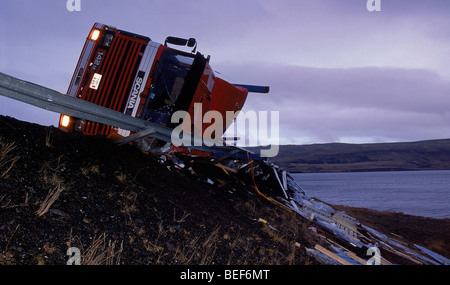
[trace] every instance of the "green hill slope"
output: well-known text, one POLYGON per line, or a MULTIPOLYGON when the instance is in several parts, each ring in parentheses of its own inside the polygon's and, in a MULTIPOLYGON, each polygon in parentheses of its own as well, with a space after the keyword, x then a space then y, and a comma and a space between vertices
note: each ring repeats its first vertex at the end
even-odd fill
POLYGON ((441 140, 431 140, 414 142, 392 143, 358 144, 331 143, 327 144, 299 145, 286 145, 280 146, 279 154, 272 160, 290 172, 335 172, 358 171, 429 170, 437 170, 450 169, 450 139, 443 139, 441 140))

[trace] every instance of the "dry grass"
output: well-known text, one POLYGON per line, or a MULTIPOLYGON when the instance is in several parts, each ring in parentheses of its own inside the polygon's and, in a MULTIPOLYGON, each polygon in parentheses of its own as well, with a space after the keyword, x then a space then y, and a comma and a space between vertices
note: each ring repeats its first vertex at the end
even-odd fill
POLYGON ((175 264, 179 264, 186 265, 192 264, 196 253, 197 251, 197 244, 200 238, 200 236, 196 236, 195 238, 189 239, 184 243, 183 243, 176 248, 173 259, 175 264))
POLYGON ((0 253, 0 265, 14 265, 15 263, 14 253, 8 248, 11 241, 16 232, 19 227, 19 225, 17 225, 14 231, 9 238, 6 244, 5 250, 4 251, 0 253))
POLYGON ((0 138, 0 178, 8 178, 8 174, 12 168, 19 158, 18 156, 13 156, 11 152, 16 148, 15 143, 13 142, 11 143, 7 143, 3 142, 2 138, 0 138))
POLYGON ((59 171, 65 166, 62 166, 59 159, 56 168, 53 168, 46 164, 41 172, 42 176, 41 176, 43 181, 48 184, 52 187, 45 198, 40 204, 39 208, 36 212, 37 216, 42 216, 47 213, 50 208, 59 197, 62 192, 67 188, 65 184, 63 179, 59 175, 59 171))
POLYGON ((62 186, 55 186, 55 187, 51 189, 45 199, 40 204, 40 206, 36 213, 38 216, 42 216, 47 213, 50 208, 53 204, 59 197, 62 192, 65 188, 62 186))
POLYGON ((127 174, 119 171, 116 171, 115 174, 116 175, 116 179, 122 183, 124 183, 125 185, 127 178, 127 174))
POLYGON ((80 169, 82 175, 89 179, 91 179, 91 175, 93 174, 96 175, 100 174, 100 169, 98 165, 89 165, 91 166, 84 167, 80 169))
POLYGON ((120 265, 121 256, 123 249, 123 243, 122 241, 116 250, 117 242, 112 240, 106 241, 106 234, 104 233, 97 238, 94 238, 90 246, 85 250, 81 250, 81 254, 82 258, 81 263, 83 265, 120 265))
POLYGON ((176 217, 176 208, 174 208, 173 221, 174 222, 178 223, 179 224, 184 222, 190 215, 190 213, 183 212, 183 215, 179 218, 176 217))
POLYGON ((148 240, 150 239, 145 239, 143 240, 144 248, 148 251, 154 253, 161 253, 164 249, 165 248, 159 245, 159 242, 161 238, 165 238, 168 231, 164 229, 162 222, 161 221, 158 225, 158 231, 157 238, 153 241, 148 240))
POLYGON ((99 236, 93 238, 91 244, 86 248, 84 247, 82 242, 78 236, 72 237, 72 232, 70 232, 70 238, 66 245, 70 247, 75 246, 80 249, 80 265, 120 265, 123 249, 123 241, 119 244, 111 239, 107 240, 107 236, 106 233, 103 233, 99 236))
POLYGON ((177 247, 174 253, 173 259, 176 264, 189 265, 193 264, 204 265, 209 265, 213 264, 213 262, 220 238, 219 237, 219 232, 220 228, 215 228, 204 240, 202 243, 200 234, 192 238, 187 238, 186 242, 177 247))
POLYGON ((214 258, 217 249, 217 245, 219 240, 219 229, 221 228, 217 227, 219 228, 214 229, 211 233, 205 240, 202 244, 201 248, 201 252, 200 254, 201 258, 200 265, 210 265, 212 262, 214 258))
POLYGON ((133 192, 126 193, 122 193, 121 196, 124 196, 124 201, 123 199, 122 204, 121 213, 124 213, 127 218, 125 224, 128 225, 133 225, 132 217, 132 213, 137 213, 138 211, 137 207, 136 206, 137 193, 132 191, 133 192))
POLYGON ((36 213, 38 216, 42 216, 47 213, 50 208, 53 204, 59 197, 62 192, 66 189, 64 185, 62 180, 55 174, 54 173, 50 179, 51 180, 54 187, 50 189, 46 197, 40 204, 40 206, 36 213))
MULTIPOLYGON (((186 229, 181 232, 181 228, 178 226, 165 225, 160 220, 155 231, 156 236, 150 238, 147 234, 145 230, 137 229, 141 238, 143 248, 153 256, 149 261, 152 264, 157 265, 166 264, 189 265, 208 265, 213 264, 216 251, 221 241, 223 235, 220 234, 220 227, 215 228, 210 232, 203 234, 198 233, 194 234, 186 229)), ((190 214, 185 212, 178 219, 176 216, 176 210, 174 211, 173 221, 180 225, 187 219, 190 214)))
POLYGON ((54 127, 50 126, 45 129, 46 134, 45 139, 45 145, 48 149, 49 148, 53 145, 52 144, 51 136, 53 132, 53 128, 54 127))
MULTIPOLYGON (((247 236, 249 247, 242 241, 236 240, 232 246, 239 248, 244 246, 244 251, 247 256, 255 254, 260 257, 261 264, 298 264, 307 263, 309 260, 299 259, 299 256, 304 256, 305 247, 313 245, 317 243, 317 237, 308 228, 308 222, 304 221, 293 213, 277 208, 271 208, 264 205, 261 200, 252 200, 236 204, 235 208, 240 212, 247 213, 249 217, 253 217, 256 223, 262 224, 260 229, 263 233, 247 236), (261 240, 269 240, 273 247, 255 247, 254 244, 260 244, 261 240)), ((243 256, 240 260, 243 264, 247 264, 247 257, 243 256)))

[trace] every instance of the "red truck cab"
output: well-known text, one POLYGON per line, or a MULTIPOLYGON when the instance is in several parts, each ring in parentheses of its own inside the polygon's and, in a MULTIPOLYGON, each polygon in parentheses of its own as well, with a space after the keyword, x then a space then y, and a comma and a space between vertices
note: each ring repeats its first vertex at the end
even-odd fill
MULTIPOLYGON (((78 98, 148 121, 170 127, 176 127, 171 121, 171 115, 177 111, 187 111, 192 119, 200 115, 194 109, 194 103, 202 103, 202 116, 209 111, 218 111, 225 119, 227 111, 237 112, 242 109, 246 100, 248 91, 245 87, 234 85, 216 77, 209 63, 209 57, 204 57, 200 52, 195 52, 197 43, 194 39, 183 39, 172 37, 167 37, 164 44, 153 42, 150 38, 121 30, 99 23, 95 23, 87 38, 68 89, 67 95, 78 98), (183 45, 193 49, 191 53, 169 47, 168 44, 177 45, 183 45)), ((108 136, 112 138, 129 136, 130 131, 71 117, 61 114, 59 128, 69 132, 76 130, 89 135, 99 135, 108 136)), ((223 120, 224 132, 231 123, 223 120)))

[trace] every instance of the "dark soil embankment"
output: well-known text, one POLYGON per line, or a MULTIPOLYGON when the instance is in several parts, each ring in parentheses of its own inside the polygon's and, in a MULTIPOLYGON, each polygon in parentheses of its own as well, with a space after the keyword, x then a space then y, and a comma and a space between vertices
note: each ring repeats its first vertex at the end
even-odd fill
POLYGON ((0 172, 0 245, 0 264, 65 264, 69 258, 66 254, 69 247, 78 247, 81 251, 82 263, 163 264, 307 264, 316 262, 307 257, 304 247, 313 245, 317 242, 305 229, 306 225, 300 225, 283 211, 245 189, 225 189, 186 177, 161 165, 152 156, 144 154, 130 146, 120 147, 105 139, 62 133, 56 129, 18 121, 14 119, 0 116, 0 141, 3 154, 0 172), (259 217, 265 220, 280 231, 273 231, 267 224, 258 222, 259 217))
MULTIPOLYGON (((119 147, 105 139, 62 133, 56 129, 23 122, 7 117, 0 116, 0 264, 66 264, 69 258, 66 254, 69 247, 77 247, 81 250, 82 264, 247 264, 316 264, 315 260, 306 255, 305 249, 321 242, 307 227, 288 213, 256 195, 252 189, 240 187, 220 187, 183 175, 175 170, 164 167, 154 157, 144 154, 130 146, 119 147)), ((374 212, 370 210, 344 208, 364 223, 378 226, 388 233, 393 232, 407 238, 449 257, 449 220, 425 219, 398 214, 374 212)))

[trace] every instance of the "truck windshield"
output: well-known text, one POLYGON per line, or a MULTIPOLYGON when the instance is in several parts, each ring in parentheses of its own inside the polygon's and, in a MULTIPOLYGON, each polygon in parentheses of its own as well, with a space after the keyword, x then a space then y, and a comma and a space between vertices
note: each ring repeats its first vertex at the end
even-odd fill
POLYGON ((143 119, 151 121, 155 123, 166 123, 173 112, 174 105, 179 96, 185 81, 186 76, 191 68, 194 58, 178 54, 171 50, 166 49, 162 53, 152 79, 151 89, 150 89, 143 115, 143 119))

